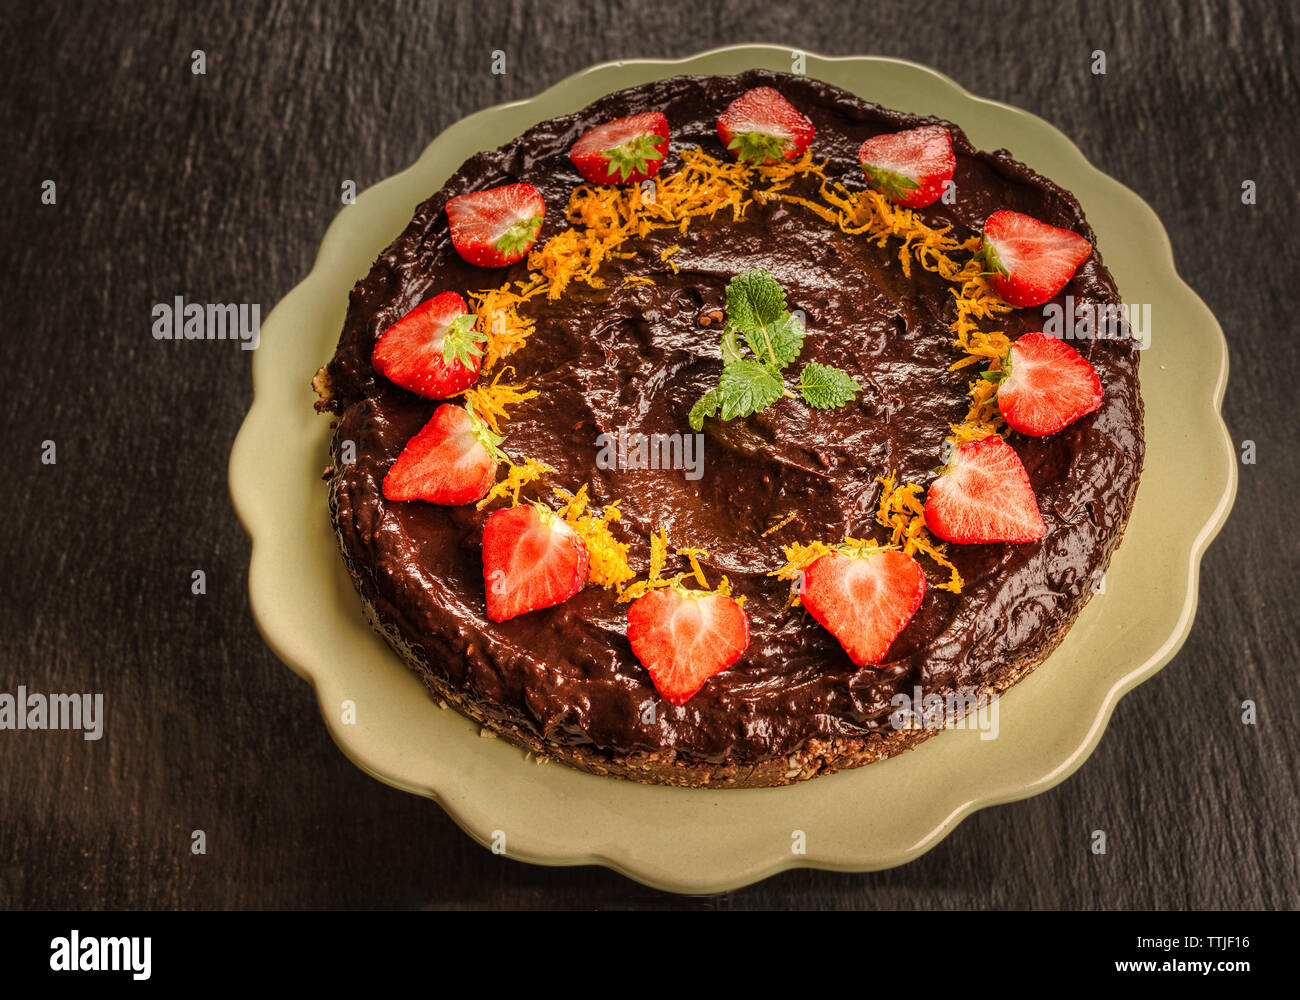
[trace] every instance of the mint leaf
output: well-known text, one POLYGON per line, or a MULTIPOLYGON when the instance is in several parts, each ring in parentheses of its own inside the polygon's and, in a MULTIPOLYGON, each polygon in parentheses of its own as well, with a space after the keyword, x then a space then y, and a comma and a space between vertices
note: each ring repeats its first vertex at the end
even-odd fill
POLYGON ((724 366, 733 362, 741 360, 743 356, 737 340, 737 331, 733 328, 729 327, 724 330, 721 341, 721 355, 724 366))
POLYGON ((721 419, 728 420, 749 415, 770 405, 782 396, 784 387, 778 374, 769 367, 753 360, 741 360, 730 363, 724 368, 716 391, 720 403, 721 419))
POLYGON ((726 290, 726 310, 729 324, 744 331, 756 330, 778 322, 787 314, 786 300, 782 288, 770 272, 760 269, 752 269, 741 272, 731 279, 726 290))
POLYGON ((860 387, 853 378, 841 369, 810 362, 803 369, 799 387, 804 399, 810 407, 817 409, 833 409, 844 405, 854 398, 860 387))
POLYGON ((461 314, 454 318, 445 332, 442 347, 442 362, 448 366, 454 361, 468 369, 473 369, 474 357, 481 357, 484 352, 481 346, 487 339, 486 334, 474 329, 477 318, 475 314, 461 314))
POLYGON ((745 330, 746 343, 757 357, 779 369, 785 368, 795 360, 801 351, 805 336, 805 330, 799 318, 790 314, 785 314, 777 321, 752 330, 745 330))
POLYGON ((716 416, 719 404, 717 388, 707 391, 692 407, 688 416, 688 421, 692 429, 697 432, 702 430, 704 419, 716 416))
POLYGON ((755 357, 780 369, 793 362, 802 348, 805 333, 802 323, 788 312, 784 293, 774 276, 765 270, 751 269, 736 275, 728 285, 726 295, 727 331, 733 335, 737 330, 744 333, 746 342, 755 357))

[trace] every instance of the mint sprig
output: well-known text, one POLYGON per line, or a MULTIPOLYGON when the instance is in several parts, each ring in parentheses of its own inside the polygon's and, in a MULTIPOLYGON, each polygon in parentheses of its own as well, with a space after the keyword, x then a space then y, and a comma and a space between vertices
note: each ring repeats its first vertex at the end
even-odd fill
MULTIPOLYGON (((689 425, 698 433, 705 419, 717 417, 725 421, 754 414, 785 396, 795 396, 784 384, 782 371, 796 360, 802 349, 806 334, 802 320, 788 310, 784 292, 772 274, 759 268, 738 273, 728 285, 726 293, 727 319, 720 343, 723 369, 717 385, 694 404, 688 416, 689 425)), ((846 404, 861 388, 845 371, 811 361, 803 370, 797 387, 809 407, 828 410, 846 404)))

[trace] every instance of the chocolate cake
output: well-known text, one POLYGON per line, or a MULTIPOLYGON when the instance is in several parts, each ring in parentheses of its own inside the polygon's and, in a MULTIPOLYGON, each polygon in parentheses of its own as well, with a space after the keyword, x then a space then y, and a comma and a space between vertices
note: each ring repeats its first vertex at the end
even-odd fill
MULTIPOLYGON (((1010 210, 1097 242, 1075 197, 1002 151, 978 152, 955 124, 893 111, 808 77, 753 71, 734 77, 679 76, 614 93, 577 112, 540 123, 500 149, 475 154, 430 198, 355 287, 335 356, 317 374, 318 407, 336 416, 327 498, 344 559, 373 624, 438 698, 532 753, 602 775, 682 786, 748 787, 786 784, 886 758, 934 734, 935 726, 897 725, 898 696, 995 697, 1042 662, 1068 632, 1120 540, 1137 490, 1144 451, 1137 344, 1121 321, 1108 336, 1070 340, 1101 380, 1101 405, 1055 433, 1032 437, 1006 428, 990 405, 978 347, 1044 330, 1043 308, 970 307, 980 233, 995 211, 1010 210), (476 384, 517 386, 496 422, 509 461, 535 469, 481 505, 387 499, 384 477, 441 405, 381 376, 372 360, 380 336, 419 305, 448 290, 470 297, 482 328, 523 332, 488 350, 476 384), (775 278, 807 331, 799 358, 848 373, 860 390, 844 405, 819 410, 789 393, 744 418, 694 420, 703 436, 700 471, 596 460, 604 442, 659 434, 693 442, 692 408, 719 380, 728 285, 739 273, 760 269, 775 278), (595 578, 567 600, 499 622, 486 615, 484 523, 495 510, 530 501, 574 515, 566 501, 583 487, 596 512, 635 576, 595 578), (912 552, 928 579, 923 598, 881 662, 859 665, 798 600, 800 546, 868 538, 912 552), (628 588, 648 594, 670 572, 743 598, 749 639, 741 655, 680 705, 662 696, 628 639, 628 588), (917 522, 916 504, 954 447, 996 430, 1023 462, 1045 529, 1036 541, 946 545, 917 522), (653 186, 692 169, 695 187, 724 206, 677 219, 673 209, 642 207, 666 220, 604 244, 580 241, 609 199, 577 172, 569 151, 593 125, 652 112, 665 115, 671 137, 656 179, 618 189, 655 206, 653 186), (866 210, 872 177, 860 166, 859 149, 869 138, 927 126, 947 129, 955 159, 951 192, 924 208, 866 210), (546 206, 531 254, 503 268, 476 266, 456 252, 445 207, 456 196, 517 184, 533 185, 546 206), (753 88, 773 88, 816 127, 805 156, 760 167, 735 164, 719 137, 718 116, 753 88), (652 566, 652 538, 668 540, 652 566)), ((1075 312, 1121 302, 1095 247, 1051 302, 1073 297, 1075 312)))

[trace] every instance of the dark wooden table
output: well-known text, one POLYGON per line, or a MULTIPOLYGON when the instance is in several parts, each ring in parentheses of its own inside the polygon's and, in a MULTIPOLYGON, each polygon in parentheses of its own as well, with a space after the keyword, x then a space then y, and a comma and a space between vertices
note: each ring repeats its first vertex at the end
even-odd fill
POLYGON ((105 738, 89 743, 74 733, 0 732, 0 907, 1279 907, 1300 905, 1295 534, 1300 458, 1297 328, 1297 10, 1287 4, 933 4, 627 3, 185 4, 145 9, 51 1, 3 14, 4 296, 0 408, 9 510, 0 542, 0 690, 103 691, 109 711, 105 738), (1204 562, 1199 612, 1187 645, 1164 671, 1122 701, 1097 752, 1071 780, 1039 798, 978 813, 920 861, 871 876, 796 871, 726 896, 682 901, 598 869, 551 870, 500 859, 474 844, 433 804, 386 787, 352 766, 329 740, 310 693, 260 641, 245 595, 249 544, 227 500, 226 457, 251 397, 249 355, 228 344, 162 344, 151 337, 151 304, 171 300, 273 304, 307 273, 346 178, 363 188, 407 166, 442 128, 485 105, 527 97, 588 64, 624 57, 667 57, 744 41, 768 41, 828 54, 888 54, 931 64, 973 91, 1041 114, 1075 140, 1094 163, 1139 192, 1165 220, 1181 272, 1222 321, 1233 359, 1224 411, 1235 441, 1255 441, 1257 462, 1243 465, 1235 513, 1204 562), (1109 854, 1091 853, 1089 832, 1107 830, 1109 854), (207 855, 191 855, 190 832, 206 830, 207 855), (494 48, 508 52, 506 75, 489 72, 494 48), (1257 702, 1258 725, 1241 724, 1242 700, 1257 702), (1257 205, 1241 204, 1242 181, 1257 183, 1257 205), (205 570, 207 594, 191 594, 193 570, 205 570), (1095 49, 1106 51, 1106 75, 1089 71, 1095 49), (44 180, 56 181, 57 204, 41 204, 44 180), (193 50, 206 52, 206 75, 191 73, 193 50), (45 440, 57 443, 57 465, 40 461, 45 440))

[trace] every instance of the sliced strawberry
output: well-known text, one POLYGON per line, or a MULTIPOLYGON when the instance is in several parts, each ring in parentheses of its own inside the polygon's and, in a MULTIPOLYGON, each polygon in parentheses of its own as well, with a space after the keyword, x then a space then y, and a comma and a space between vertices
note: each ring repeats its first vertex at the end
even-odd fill
POLYGON ((669 146, 668 122, 665 115, 659 112, 649 112, 625 118, 616 119, 588 130, 573 144, 569 157, 586 180, 597 185, 627 185, 639 183, 655 175, 662 165, 669 146))
POLYGON ((1065 287, 1080 265, 1089 257, 1092 247, 1090 242, 1072 231, 1058 228, 1023 214, 1000 209, 989 216, 984 223, 982 256, 991 275, 990 281, 997 293, 1008 302, 1018 307, 1043 305, 1065 287))
POLYGON ((397 385, 430 399, 446 399, 466 389, 476 380, 482 362, 484 334, 475 330, 476 316, 468 313, 465 301, 456 292, 444 292, 421 304, 386 329, 377 342, 372 355, 372 364, 377 371, 397 385))
POLYGON ((948 465, 930 485, 924 506, 925 524, 938 538, 957 543, 1029 542, 1041 538, 1046 531, 1028 475, 1018 455, 1000 436, 992 435, 979 440, 966 442, 956 448, 948 465))
POLYGON ((396 501, 419 499, 439 504, 455 506, 470 503, 480 499, 488 492, 495 478, 498 462, 506 457, 498 447, 503 438, 492 433, 473 412, 471 407, 443 404, 436 409, 431 419, 407 444, 384 478, 382 490, 386 499, 396 501))
POLYGON ((884 549, 860 549, 832 553, 821 557, 805 570, 801 600, 811 615, 837 639, 855 664, 861 666, 880 663, 885 658, 891 645, 915 614, 923 599, 926 587, 924 572, 915 558, 900 551, 884 549))
POLYGON ((997 383, 999 410, 1010 428, 1024 434, 1040 436, 1056 433, 1077 419, 1098 409, 1102 400, 1102 387, 1097 372, 1075 348, 1061 339, 1039 332, 1025 335, 1013 343, 1000 369, 984 373, 984 378, 997 383))
POLYGON ((770 87, 758 87, 744 93, 729 105, 717 121, 717 130, 723 146, 739 161, 756 165, 796 159, 808 148, 815 131, 812 122, 792 105, 777 91, 770 87))
POLYGON ((482 555, 488 617, 497 622, 503 622, 522 614, 562 603, 579 592, 587 580, 588 556, 586 545, 573 528, 551 512, 529 504, 496 510, 487 520, 484 527, 482 555))
POLYGON ((688 590, 678 586, 651 591, 633 602, 628 610, 627 637, 634 653, 649 672, 658 692, 673 705, 683 705, 698 692, 709 678, 731 666, 747 648, 749 641, 748 619, 743 609, 733 598, 720 593, 688 590))
POLYGON ((908 208, 920 208, 930 205, 940 198, 954 173, 956 162, 948 129, 937 124, 873 137, 865 141, 859 149, 858 160, 871 185, 891 201, 908 208))
POLYGON ((457 196, 447 201, 446 208, 453 245, 462 258, 475 266, 496 267, 512 264, 523 258, 535 242, 545 214, 545 203, 536 188, 525 182, 457 196))

